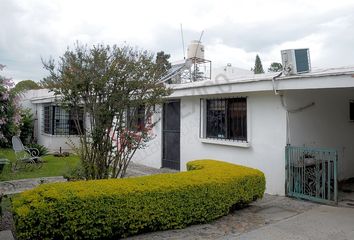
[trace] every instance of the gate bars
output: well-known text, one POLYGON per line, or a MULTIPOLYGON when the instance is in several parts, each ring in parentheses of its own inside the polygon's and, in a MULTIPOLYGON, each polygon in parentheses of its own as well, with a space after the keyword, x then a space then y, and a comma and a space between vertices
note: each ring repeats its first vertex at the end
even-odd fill
POLYGON ((337 181, 337 151, 333 149, 305 147, 297 147, 288 145, 285 149, 286 165, 286 192, 287 196, 305 199, 320 203, 331 204, 336 204, 338 200, 337 181))

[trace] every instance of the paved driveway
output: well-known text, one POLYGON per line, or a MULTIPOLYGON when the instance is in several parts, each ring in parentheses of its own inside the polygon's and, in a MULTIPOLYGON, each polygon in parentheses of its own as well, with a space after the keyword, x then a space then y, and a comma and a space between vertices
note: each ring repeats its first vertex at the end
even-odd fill
POLYGON ((237 235, 230 235, 224 238, 229 239, 246 240, 250 239, 255 240, 265 240, 269 239, 276 240, 285 240, 283 239, 292 240, 354 240, 354 208, 348 208, 325 206, 319 206, 296 216, 256 230, 236 236, 237 235))

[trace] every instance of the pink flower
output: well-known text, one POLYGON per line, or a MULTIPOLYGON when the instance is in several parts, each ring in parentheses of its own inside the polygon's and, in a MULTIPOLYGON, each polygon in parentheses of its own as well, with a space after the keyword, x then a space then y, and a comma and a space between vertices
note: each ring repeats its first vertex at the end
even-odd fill
POLYGON ((6 101, 6 99, 7 101, 9 97, 9 93, 8 92, 4 92, 2 95, 2 100, 6 101))
POLYGON ((18 112, 14 115, 14 123, 17 125, 20 123, 21 119, 20 113, 19 115, 18 112))
POLYGON ((13 79, 8 78, 4 78, 3 80, 3 84, 7 87, 13 87, 14 85, 13 81, 11 80, 13 79))

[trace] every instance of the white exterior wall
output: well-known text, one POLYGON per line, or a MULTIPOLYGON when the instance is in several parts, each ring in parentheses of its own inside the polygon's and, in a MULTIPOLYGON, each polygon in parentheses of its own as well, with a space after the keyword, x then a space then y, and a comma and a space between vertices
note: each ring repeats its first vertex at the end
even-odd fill
POLYGON ((161 168, 162 164, 162 141, 161 143, 162 135, 162 123, 161 119, 162 113, 162 108, 160 107, 156 107, 156 112, 152 117, 152 122, 157 122, 157 123, 154 127, 151 133, 153 137, 153 139, 148 142, 146 148, 142 149, 137 150, 137 151, 133 157, 132 161, 136 163, 138 163, 149 166, 157 168, 161 168))
MULTIPOLYGON (((181 169, 186 171, 186 162, 197 159, 216 159, 259 169, 266 174, 266 193, 284 195, 285 185, 285 167, 284 152, 286 140, 286 115, 281 106, 280 101, 278 96, 274 96, 272 92, 267 93, 256 93, 244 94, 247 98, 248 137, 250 145, 249 147, 228 146, 208 143, 203 143, 199 138, 200 98, 196 97, 181 98, 181 169)), ((233 95, 237 97, 242 95, 233 95)))
MULTIPOLYGON (((181 98, 181 133, 180 137, 181 167, 182 172, 186 170, 186 162, 198 159, 215 159, 256 168, 264 172, 266 176, 266 193, 284 195, 285 191, 285 156, 284 152, 286 141, 286 116, 285 112, 281 106, 279 96, 274 96, 273 92, 266 93, 251 93, 239 95, 228 95, 238 97, 243 96, 247 96, 248 126, 248 137, 250 141, 248 147, 233 146, 229 146, 217 144, 205 143, 199 137, 200 102, 200 98, 207 99, 209 96, 197 97, 187 97, 181 98)), ((162 151, 161 146, 161 120, 154 130, 156 136, 146 149, 138 151, 134 157, 133 161, 154 167, 160 168, 162 151)), ((159 118, 161 114, 155 114, 154 119, 159 118)), ((220 139, 219 143, 226 142, 220 139)), ((226 97, 225 93, 224 95, 218 97, 226 97)))
POLYGON ((285 93, 287 105, 291 109, 302 107, 314 101, 315 105, 298 113, 293 113, 289 115, 290 139, 290 143, 295 146, 323 147, 328 148, 335 148, 338 152, 338 176, 339 180, 346 179, 354 176, 354 122, 349 121, 349 100, 354 99, 354 88, 346 89, 309 90, 293 91, 289 91, 285 93))

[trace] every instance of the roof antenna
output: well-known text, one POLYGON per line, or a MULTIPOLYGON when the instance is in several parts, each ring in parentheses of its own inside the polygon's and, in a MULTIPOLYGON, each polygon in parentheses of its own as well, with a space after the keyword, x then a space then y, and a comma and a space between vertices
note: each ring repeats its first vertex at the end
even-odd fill
POLYGON ((195 53, 194 59, 195 57, 196 59, 197 52, 199 48, 199 46, 201 42, 202 37, 204 33, 204 30, 202 30, 198 43, 195 53))
POLYGON ((183 51, 183 55, 184 61, 186 59, 185 54, 185 50, 184 39, 183 32, 182 23, 180 24, 181 34, 182 43, 183 51))

